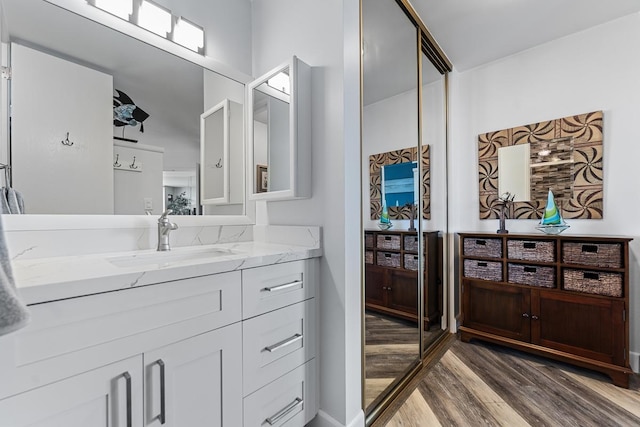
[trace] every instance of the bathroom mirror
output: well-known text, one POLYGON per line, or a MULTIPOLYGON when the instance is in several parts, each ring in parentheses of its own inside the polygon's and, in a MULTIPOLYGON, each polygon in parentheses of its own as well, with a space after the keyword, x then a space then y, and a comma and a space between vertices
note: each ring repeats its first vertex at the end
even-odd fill
MULTIPOLYGON (((199 175, 201 166, 200 115, 226 98, 243 108, 245 88, 244 84, 43 0, 2 0, 4 40, 36 51, 56 60, 110 78, 112 88, 98 100, 77 90, 72 74, 63 73, 72 82, 55 95, 52 90, 41 91, 35 99, 27 93, 31 83, 20 74, 15 74, 11 82, 12 111, 11 158, 14 188, 23 191, 27 213, 52 214, 116 214, 141 215, 145 213, 160 214, 169 203, 171 181, 162 181, 169 174, 199 175), (135 105, 148 114, 142 125, 116 127, 113 123, 113 105, 116 90, 125 93, 135 105), (73 112, 80 104, 75 100, 100 105, 100 123, 107 119, 107 130, 82 112, 73 112), (83 156, 87 149, 100 143, 102 151, 93 161, 83 156), (46 100, 49 106, 43 114, 34 112, 34 103, 46 100), (74 200, 100 200, 100 203, 77 205, 74 200), (135 171, 116 167, 118 163, 140 167, 135 171), (44 156, 45 168, 32 155, 37 152, 44 156), (62 172, 73 170, 73 179, 66 179, 62 172), (39 194, 30 192, 37 186, 44 190, 39 194), (75 145, 60 144, 68 137, 75 145), (66 191, 59 191, 62 181, 66 191)), ((201 205, 197 196, 201 192, 199 179, 190 184, 194 190, 185 213, 206 213, 212 215, 246 216, 244 184, 244 141, 241 133, 229 146, 228 182, 225 186, 233 198, 224 206, 201 205)))
POLYGON ((278 200, 311 197, 310 96, 310 67, 294 56, 292 60, 268 72, 248 85, 249 98, 248 103, 248 133, 250 152, 249 159, 252 190, 250 198, 256 200, 278 200))

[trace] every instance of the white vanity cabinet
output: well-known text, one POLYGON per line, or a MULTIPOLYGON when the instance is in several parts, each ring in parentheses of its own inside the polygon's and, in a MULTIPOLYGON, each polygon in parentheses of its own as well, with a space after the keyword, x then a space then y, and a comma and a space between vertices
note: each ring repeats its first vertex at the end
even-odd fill
POLYGON ((318 259, 307 260, 243 270, 243 366, 244 426, 303 426, 315 416, 318 410, 316 357, 317 340, 316 301, 315 296, 318 279, 318 259))
POLYGON ((233 427, 269 424, 276 426, 304 426, 318 411, 315 355, 317 346, 315 294, 318 280, 318 259, 302 260, 143 286, 128 285, 120 290, 30 305, 32 321, 24 330, 0 338, 0 426, 23 427, 95 427, 177 427, 222 426, 233 427))
POLYGON ((0 425, 9 427, 52 427, 56 426, 75 427, 119 427, 140 426, 142 418, 142 356, 137 356, 20 394, 0 401, 0 425))

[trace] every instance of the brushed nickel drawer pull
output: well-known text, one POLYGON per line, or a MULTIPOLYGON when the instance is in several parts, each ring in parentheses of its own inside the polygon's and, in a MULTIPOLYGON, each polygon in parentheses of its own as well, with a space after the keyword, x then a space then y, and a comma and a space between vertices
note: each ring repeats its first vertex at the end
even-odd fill
POLYGON ((275 292, 279 291, 303 284, 303 280, 298 280, 292 282, 280 285, 270 287, 266 287, 262 289, 262 291, 271 292, 275 292))
POLYGON ((290 413, 303 404, 303 399, 297 397, 295 400, 280 411, 272 416, 267 418, 265 420, 269 425, 273 425, 279 422, 283 418, 290 413))
POLYGON ((166 421, 166 399, 165 376, 165 365, 164 360, 160 359, 155 362, 160 368, 160 405, 161 403, 160 413, 157 418, 160 422, 161 425, 164 425, 166 421))
POLYGON ((133 427, 132 418, 132 381, 131 376, 128 371, 120 375, 125 379, 126 383, 126 411, 127 427, 133 427))
POLYGON ((279 350, 296 342, 302 339, 304 335, 300 334, 295 334, 295 335, 291 337, 270 346, 264 348, 264 350, 268 351, 269 352, 273 352, 279 350))

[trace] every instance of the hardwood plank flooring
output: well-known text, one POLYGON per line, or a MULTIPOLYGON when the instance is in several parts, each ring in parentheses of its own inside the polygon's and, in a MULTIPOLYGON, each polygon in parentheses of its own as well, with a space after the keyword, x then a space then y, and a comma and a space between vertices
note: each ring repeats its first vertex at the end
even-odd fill
POLYGON ((413 382, 415 388, 404 395, 406 399, 394 414, 384 414, 372 425, 376 427, 485 426, 552 426, 600 427, 605 426, 640 426, 640 380, 638 375, 632 376, 629 390, 614 386, 606 375, 496 345, 474 341, 470 344, 455 341, 441 359, 429 369, 420 373, 421 377, 413 382))

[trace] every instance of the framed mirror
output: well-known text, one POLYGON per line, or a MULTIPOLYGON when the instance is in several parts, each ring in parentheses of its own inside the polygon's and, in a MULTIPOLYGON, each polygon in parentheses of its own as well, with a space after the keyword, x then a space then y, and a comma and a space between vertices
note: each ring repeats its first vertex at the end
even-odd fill
MULTIPOLYGON (((202 66, 43 0, 2 1, 6 34, 4 41, 20 47, 11 49, 12 68, 42 71, 28 79, 24 72, 16 72, 11 82, 12 122, 10 140, 13 186, 23 193, 27 214, 122 214, 127 215, 160 214, 171 202, 168 197, 175 197, 175 175, 199 176, 201 160, 200 143, 200 114, 226 99, 243 106, 245 97, 245 85, 202 66), (141 109, 149 116, 133 125, 114 126, 115 103, 123 99, 120 93, 127 95, 127 104, 141 109), (105 76, 104 90, 95 96, 79 89, 78 80, 74 81, 75 72, 82 69, 88 75, 105 76), (14 57, 13 52, 23 48, 65 66, 57 75, 50 69, 14 57), (36 84, 47 73, 56 79, 56 85, 44 84, 48 89, 33 95, 36 84), (85 104, 97 105, 99 111, 96 116, 88 114, 85 104), (74 203, 88 198, 99 202, 90 205, 74 203), (139 166, 135 171, 119 168, 118 164, 139 166), (101 147, 95 155, 87 156, 88 151, 101 147), (66 179, 64 173, 72 173, 73 179, 66 179), (73 28, 72 32, 60 31, 60 28, 73 28), (61 144, 68 137, 72 145, 61 144), (66 191, 58 191, 63 181, 66 191), (40 152, 40 161, 33 156, 40 152), (38 104, 44 109, 38 114, 38 104), (178 75, 181 84, 175 84, 178 75), (43 161, 46 167, 38 166, 43 161)), ((239 222, 247 222, 247 210, 244 186, 244 138, 235 138, 229 153, 242 152, 230 166, 228 187, 231 195, 234 187, 240 194, 233 204, 215 207, 200 204, 201 179, 192 180, 183 192, 188 200, 184 213, 213 215, 221 218, 238 217, 239 222)))
POLYGON ((292 60, 268 72, 248 85, 248 133, 250 152, 249 159, 252 188, 250 198, 256 200, 278 200, 311 197, 311 188, 310 77, 310 67, 294 56, 292 60))

